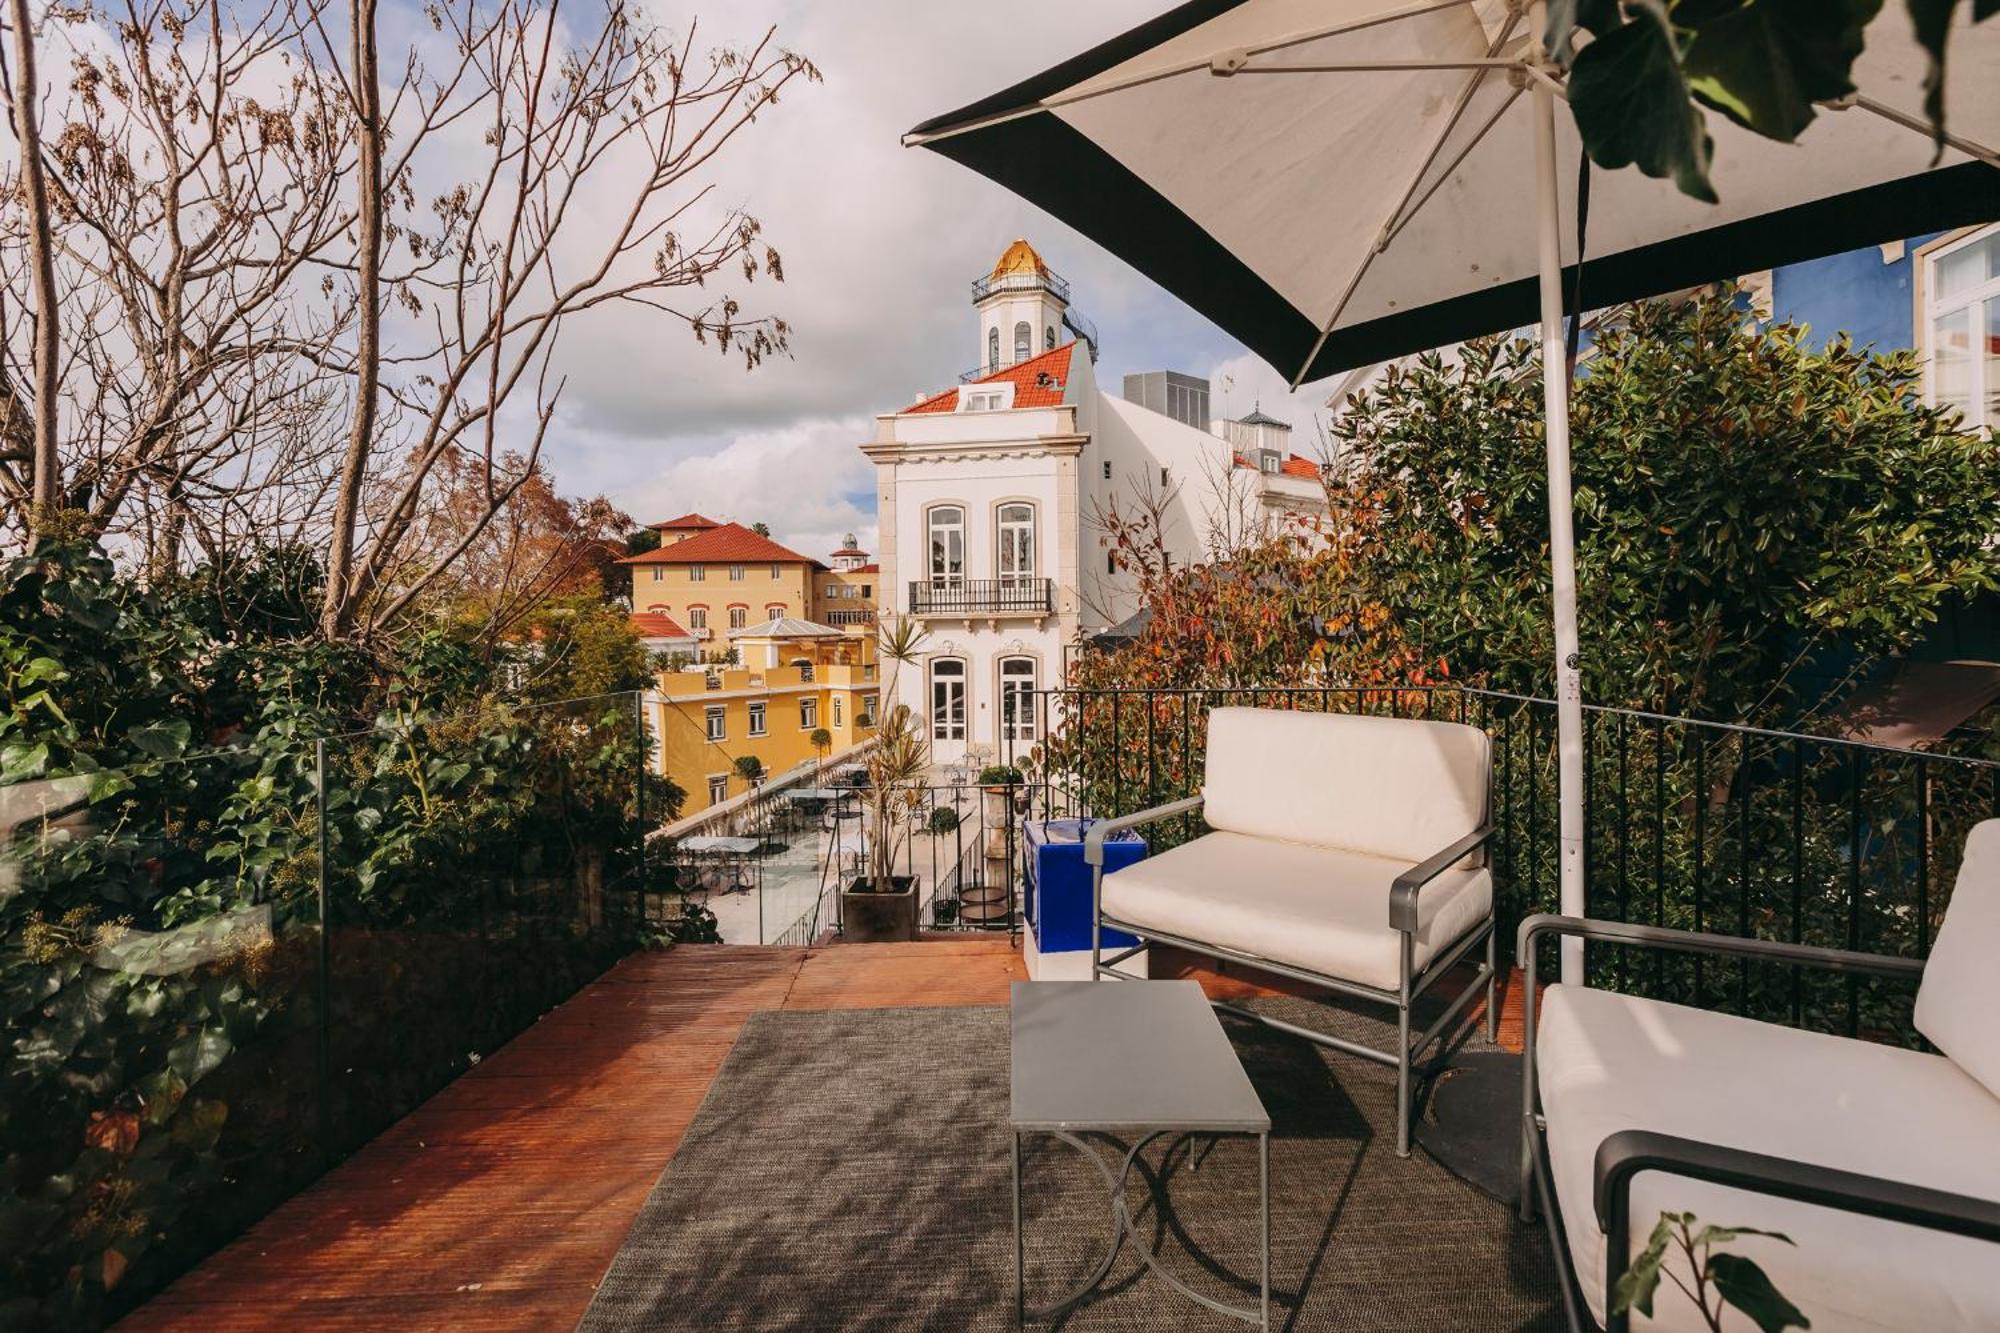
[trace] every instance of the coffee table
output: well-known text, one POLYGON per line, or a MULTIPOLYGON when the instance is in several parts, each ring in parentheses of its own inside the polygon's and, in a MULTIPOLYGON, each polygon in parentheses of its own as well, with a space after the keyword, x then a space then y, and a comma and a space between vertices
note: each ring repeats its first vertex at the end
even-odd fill
POLYGON ((1192 981, 1013 982, 1011 1001, 1011 1110, 1017 1325, 1058 1317, 1103 1282, 1128 1238, 1137 1248, 1148 1270, 1203 1306, 1269 1330, 1270 1278, 1269 1117, 1200 987, 1192 981), (1256 1135, 1259 1149, 1260 1221, 1260 1297, 1257 1307, 1229 1305, 1195 1290, 1166 1268, 1140 1235, 1125 1200, 1125 1183, 1140 1152, 1155 1139, 1167 1135, 1256 1135), (1022 1185, 1023 1141, 1031 1134, 1052 1136, 1083 1154, 1102 1176, 1109 1193, 1113 1231, 1108 1250, 1086 1282, 1051 1304, 1031 1309, 1026 1304, 1022 1185), (1117 1170, 1080 1136, 1092 1133, 1130 1139, 1117 1170))

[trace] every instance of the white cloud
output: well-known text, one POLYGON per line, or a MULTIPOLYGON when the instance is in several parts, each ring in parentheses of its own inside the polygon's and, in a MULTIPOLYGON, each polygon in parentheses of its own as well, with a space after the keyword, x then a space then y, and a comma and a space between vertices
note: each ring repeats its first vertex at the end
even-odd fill
POLYGON ((774 538, 813 558, 823 558, 840 545, 846 533, 854 532, 864 549, 873 550, 876 536, 872 467, 855 447, 873 434, 873 421, 862 417, 806 419, 773 429, 740 434, 718 449, 682 457, 630 489, 621 499, 640 521, 656 521, 695 509, 717 520, 768 524, 774 538))

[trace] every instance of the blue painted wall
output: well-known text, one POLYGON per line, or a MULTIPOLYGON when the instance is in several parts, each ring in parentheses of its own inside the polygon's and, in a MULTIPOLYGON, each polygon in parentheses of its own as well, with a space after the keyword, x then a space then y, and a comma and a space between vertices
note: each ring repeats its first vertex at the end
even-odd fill
POLYGON ((1900 259, 1884 264, 1880 247, 1871 247, 1774 269, 1772 276, 1773 316, 1779 320, 1810 325, 1816 342, 1823 344, 1842 331, 1851 334, 1858 345, 1872 344, 1882 352, 1914 346, 1913 271, 1912 253, 1932 236, 1910 238, 1900 259))

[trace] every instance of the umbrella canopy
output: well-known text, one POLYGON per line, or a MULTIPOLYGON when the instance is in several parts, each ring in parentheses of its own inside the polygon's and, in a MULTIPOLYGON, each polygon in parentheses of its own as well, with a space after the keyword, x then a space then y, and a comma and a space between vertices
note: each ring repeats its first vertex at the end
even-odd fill
MULTIPOLYGON (((1535 321, 1539 304, 1533 88, 1553 77, 1534 69, 1539 31, 1503 0, 1195 0, 1013 87, 921 125, 905 136, 998 181, 1113 251, 1298 382, 1535 321)), ((1719 206, 1702 203, 1634 170, 1597 173, 1591 188, 1585 298, 1599 307, 1818 255, 2000 217, 2000 22, 1955 30, 1946 96, 1955 138, 1937 161, 1922 112, 1926 61, 1901 4, 1890 4, 1872 24, 1854 75, 1861 94, 1842 110, 1825 110, 1792 146, 1762 138, 1711 112, 1719 206)), ((1559 160, 1574 163, 1581 148, 1572 121, 1556 118, 1559 160)), ((1559 180, 1564 216, 1573 208, 1574 172, 1559 180)))
MULTIPOLYGON (((1575 209, 1571 174, 1558 168, 1582 153, 1573 121, 1554 113, 1564 74, 1541 50, 1541 7, 1512 0, 1194 0, 1023 83, 920 126, 905 136, 1005 185, 1117 253, 1298 382, 1539 320, 1545 391, 1560 810, 1561 910, 1583 914, 1583 752, 1563 315, 1562 219, 1575 209)), ((1884 6, 1853 72, 1857 91, 1816 118, 1791 146, 1765 139, 1711 114, 1719 205, 1696 201, 1637 171, 1601 173, 1592 186, 1581 290, 1599 307, 1784 263, 2000 216, 2000 23, 1972 26, 1960 6, 1945 94, 1955 132, 1935 146, 1922 111, 1927 60, 1901 6, 1884 6)), ((1581 942, 1564 942, 1563 980, 1581 981, 1581 942)))

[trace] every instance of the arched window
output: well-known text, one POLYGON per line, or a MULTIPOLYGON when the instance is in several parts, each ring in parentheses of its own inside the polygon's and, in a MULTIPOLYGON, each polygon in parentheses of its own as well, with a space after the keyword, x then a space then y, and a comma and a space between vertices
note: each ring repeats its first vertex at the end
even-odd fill
POLYGON ((1016 362, 1027 360, 1032 355, 1032 328, 1025 320, 1016 324, 1014 330, 1014 358, 1016 362))
POLYGON ((987 353, 988 370, 998 369, 1000 352, 1000 332, 997 326, 989 329, 987 353))
POLYGON ((1056 345, 1056 331, 1053 325, 1045 326, 1045 350, 1053 350, 1056 345))
POLYGON ((1015 585, 1033 579, 1035 572, 1035 513, 1033 505, 1022 502, 1008 502, 998 506, 996 527, 998 536, 997 568, 1003 586, 1015 585))
POLYGON ((936 658, 930 664, 931 686, 931 719, 934 741, 963 741, 966 737, 966 662, 957 658, 936 658))
POLYGON ((747 623, 747 605, 731 605, 728 609, 728 621, 730 629, 738 629, 745 628, 747 623))
POLYGON ((930 509, 928 520, 930 548, 930 579, 934 587, 961 583, 964 577, 965 533, 965 510, 957 505, 940 505, 930 509))
POLYGON ((1036 737, 1035 692, 1037 663, 1030 656, 1004 657, 999 664, 999 679, 1001 722, 1001 739, 1014 741, 1033 741, 1036 737))

